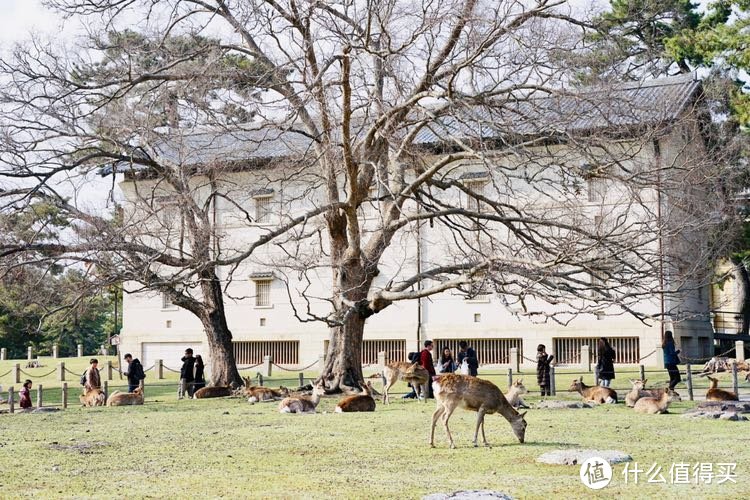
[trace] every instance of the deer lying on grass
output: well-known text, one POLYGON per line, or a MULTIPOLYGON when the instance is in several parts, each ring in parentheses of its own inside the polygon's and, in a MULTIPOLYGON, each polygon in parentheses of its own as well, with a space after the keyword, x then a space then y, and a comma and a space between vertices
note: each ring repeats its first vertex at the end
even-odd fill
POLYGON ((350 396, 339 401, 334 412, 368 412, 375 411, 376 405, 374 398, 372 396, 372 386, 369 380, 361 387, 365 394, 350 396))
POLYGON ((297 397, 288 397, 282 400, 279 405, 279 413, 315 413, 321 398, 321 396, 325 394, 325 384, 321 381, 313 387, 313 391, 312 396, 308 397, 303 396, 297 397))
POLYGON ((654 414, 667 413, 669 403, 677 401, 678 402, 682 400, 679 394, 672 390, 664 389, 658 397, 652 397, 650 396, 642 397, 635 402, 634 407, 634 412, 649 414, 654 414))
POLYGON ((528 392, 523 384, 522 379, 516 379, 511 385, 508 391, 504 396, 508 401, 514 408, 529 408, 525 403, 520 396, 528 392))
POLYGON ((426 396, 426 385, 429 381, 430 376, 428 371, 417 363, 399 362, 394 361, 386 364, 383 371, 384 382, 383 403, 388 405, 389 401, 388 391, 399 379, 412 385, 418 397, 420 396, 420 387, 422 396, 426 396))
POLYGON ((432 417, 432 423, 430 435, 430 446, 434 448, 434 436, 436 423, 441 416, 451 448, 456 448, 448 426, 448 420, 458 406, 477 412, 477 421, 473 441, 474 447, 478 446, 477 440, 479 429, 481 428, 484 446, 490 446, 486 439, 484 428, 484 414, 500 413, 510 423, 514 433, 520 443, 524 442, 525 432, 527 424, 524 418, 525 412, 520 414, 511 406, 498 387, 489 381, 470 376, 457 374, 446 374, 435 377, 433 383, 433 390, 437 403, 437 407, 432 417))
POLYGON ((144 405, 144 395, 140 386, 131 393, 116 391, 110 395, 107 402, 107 406, 141 405, 144 405))
POLYGON ((81 404, 85 407, 104 406, 106 399, 105 395, 103 391, 99 389, 92 389, 79 396, 81 404))
POLYGON ((586 386, 581 377, 577 380, 574 380, 569 388, 569 392, 578 392, 583 397, 584 401, 591 401, 598 404, 611 403, 617 403, 618 399, 616 391, 608 387, 592 386, 586 386))
POLYGON ((253 403, 258 402, 273 401, 280 400, 290 395, 290 390, 282 386, 277 390, 261 386, 251 386, 245 388, 244 392, 248 397, 248 402, 253 403))
POLYGON ((726 390, 718 388, 718 381, 716 378, 710 377, 706 377, 711 381, 711 385, 706 394, 706 401, 739 401, 738 396, 736 393, 726 390))
POLYGON ((212 387, 204 387, 196 391, 193 396, 193 399, 199 399, 214 398, 231 396, 233 391, 231 387, 227 386, 214 386, 212 387))
MULTIPOLYGON (((650 397, 658 399, 661 398, 662 394, 666 389, 658 389, 654 388, 650 389, 646 389, 645 387, 647 379, 642 380, 638 379, 633 380, 629 380, 633 387, 630 392, 627 393, 625 397, 625 404, 629 407, 633 407, 638 400, 644 397, 650 397)), ((678 397, 680 395, 673 391, 678 397)))

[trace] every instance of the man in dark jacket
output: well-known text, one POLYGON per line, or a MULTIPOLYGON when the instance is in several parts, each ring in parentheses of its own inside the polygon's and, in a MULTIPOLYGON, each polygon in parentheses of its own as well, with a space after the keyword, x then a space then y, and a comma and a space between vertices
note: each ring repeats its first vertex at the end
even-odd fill
POLYGON ((127 364, 123 373, 128 378, 128 392, 132 392, 140 386, 141 380, 145 379, 145 374, 141 362, 136 358, 134 359, 130 353, 124 355, 124 359, 127 364))
POLYGON ((432 358, 433 342, 427 339, 424 343, 424 349, 420 353, 420 365, 427 370, 430 376, 427 383, 427 398, 434 398, 432 387, 432 377, 436 375, 433 357, 432 358))
POLYGON ((178 399, 183 399, 187 390, 188 397, 192 397, 193 393, 194 371, 195 358, 193 356, 193 350, 189 348, 185 350, 185 356, 180 359, 183 362, 180 373, 180 384, 178 390, 178 399))
POLYGON ((457 358, 457 362, 460 367, 464 359, 466 359, 469 369, 469 375, 474 376, 478 376, 478 360, 477 355, 473 347, 469 347, 467 341, 460 341, 459 344, 459 352, 457 358))

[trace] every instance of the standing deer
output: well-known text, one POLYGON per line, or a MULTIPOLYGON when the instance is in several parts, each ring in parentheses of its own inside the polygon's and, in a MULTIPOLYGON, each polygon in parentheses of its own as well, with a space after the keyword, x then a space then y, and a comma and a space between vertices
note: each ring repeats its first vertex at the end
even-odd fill
POLYGON ((708 376, 710 377, 706 377, 711 381, 711 385, 706 394, 706 401, 739 401, 738 396, 736 393, 726 390, 718 388, 718 379, 708 376))
POLYGON ((375 411, 376 404, 371 392, 372 386, 369 380, 365 385, 361 386, 364 392, 364 395, 356 395, 347 397, 341 400, 337 405, 335 412, 364 412, 375 411))
POLYGON ((419 398, 421 388, 422 395, 426 396, 426 386, 430 377, 428 371, 417 363, 399 362, 394 361, 386 364, 383 371, 384 385, 383 403, 388 405, 389 401, 388 391, 399 379, 411 384, 419 398))
POLYGON ((312 396, 308 398, 303 396, 297 397, 288 397, 282 400, 279 405, 279 413, 315 413, 321 398, 321 396, 325 394, 325 385, 323 381, 321 381, 314 386, 312 396))
POLYGON ((574 392, 579 392, 585 401, 592 401, 598 404, 611 403, 618 403, 618 397, 616 391, 608 387, 592 386, 586 386, 581 377, 577 380, 574 380, 569 388, 569 391, 574 392))
POLYGON ((480 427, 481 429, 484 446, 490 446, 486 439, 484 428, 484 414, 500 413, 510 423, 514 433, 520 443, 524 442, 525 432, 527 424, 524 418, 525 412, 520 414, 510 405, 498 387, 489 381, 470 376, 457 374, 445 374, 435 377, 433 384, 433 390, 437 403, 437 407, 432 417, 432 423, 430 435, 430 446, 434 448, 434 434, 437 421, 442 417, 451 448, 456 448, 448 426, 448 420, 456 408, 460 406, 468 410, 477 411, 477 421, 473 441, 474 447, 478 446, 477 440, 480 427))

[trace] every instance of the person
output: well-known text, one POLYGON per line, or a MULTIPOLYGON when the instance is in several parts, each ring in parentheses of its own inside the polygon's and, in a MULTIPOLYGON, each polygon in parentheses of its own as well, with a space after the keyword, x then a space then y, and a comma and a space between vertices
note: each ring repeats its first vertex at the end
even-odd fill
POLYGON ((616 352, 611 346, 609 342, 605 337, 601 337, 598 341, 598 358, 596 367, 596 371, 601 387, 609 387, 611 383, 611 380, 615 379, 614 361, 616 352))
POLYGON ((204 371, 205 366, 201 355, 195 355, 195 373, 194 378, 193 393, 198 390, 206 386, 204 371))
POLYGON ((101 390, 101 383, 100 374, 98 368, 98 360, 95 358, 90 359, 90 360, 90 366, 85 375, 85 385, 84 383, 85 392, 88 392, 92 390, 101 390))
POLYGON ((180 375, 180 380, 178 390, 178 399, 183 399, 187 390, 188 397, 192 398, 193 393, 194 371, 195 358, 193 356, 193 350, 189 348, 185 350, 185 355, 181 358, 182 364, 180 375))
POLYGON ((669 376, 669 389, 673 391, 676 385, 681 382, 681 377, 680 372, 677 366, 680 362, 679 355, 681 351, 676 349, 672 331, 665 331, 664 338, 662 344, 664 364, 669 376))
POLYGON ((24 383, 22 388, 19 393, 20 400, 18 405, 23 409, 32 408, 32 403, 31 399, 30 392, 32 385, 32 381, 27 378, 24 383))
POLYGON ((554 356, 546 354, 546 346, 543 344, 539 344, 537 348, 537 380, 540 387, 542 397, 547 396, 551 396, 550 369, 550 365, 554 357, 554 356))
POLYGON ((429 377, 427 383, 427 393, 425 396, 428 398, 434 398, 432 387, 432 379, 436 374, 433 357, 432 358, 433 342, 430 340, 425 340, 423 349, 420 353, 420 365, 427 370, 429 374, 429 377))
POLYGON ((442 353, 440 357, 438 367, 438 371, 442 373, 451 373, 455 372, 456 368, 456 364, 452 355, 452 353, 449 347, 445 346, 442 350, 442 353))
POLYGON ((125 362, 127 363, 124 373, 127 377, 128 381, 128 392, 132 393, 140 386, 141 380, 145 379, 145 373, 141 363, 137 358, 133 358, 131 354, 127 353, 124 357, 125 362))
POLYGON ((468 365, 469 375, 474 376, 478 376, 478 360, 477 355, 473 347, 470 347, 466 341, 459 341, 459 351, 458 355, 457 362, 459 366, 466 360, 468 365))

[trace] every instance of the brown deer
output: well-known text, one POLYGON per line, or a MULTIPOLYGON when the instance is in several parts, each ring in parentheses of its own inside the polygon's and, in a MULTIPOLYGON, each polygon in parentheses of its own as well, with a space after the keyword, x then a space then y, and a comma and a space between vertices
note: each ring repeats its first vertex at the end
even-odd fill
POLYGON ((682 400, 679 394, 674 391, 669 389, 661 390, 660 396, 656 397, 648 396, 639 398, 634 404, 634 411, 639 413, 654 414, 667 413, 669 403, 677 401, 678 402, 682 400))
POLYGON ((340 400, 336 407, 335 412, 366 412, 375 411, 376 405, 374 398, 372 396, 372 386, 369 380, 366 384, 361 386, 364 394, 350 396, 340 400))
POLYGON ((231 387, 227 386, 214 386, 212 387, 204 387, 196 391, 193 396, 193 399, 199 399, 214 398, 231 396, 233 391, 231 387))
POLYGON ((523 384, 522 379, 516 379, 511 385, 508 391, 504 396, 508 401, 514 408, 529 408, 520 396, 527 393, 527 388, 523 384))
POLYGON ((577 380, 574 380, 569 388, 569 392, 578 392, 583 397, 584 401, 592 401, 597 404, 612 403, 618 403, 618 397, 616 391, 608 387, 592 386, 586 386, 581 377, 577 380))
POLYGON ((267 387, 259 386, 252 386, 244 388, 244 394, 248 396, 248 402, 252 403, 279 400, 289 396, 290 392, 287 388, 280 386, 278 390, 275 390, 267 387))
POLYGON ((718 381, 716 378, 710 377, 706 377, 711 381, 711 385, 706 394, 706 401, 739 401, 738 396, 736 393, 726 390, 718 388, 718 381))
POLYGON ((79 396, 80 401, 83 407, 105 406, 106 397, 103 391, 99 389, 92 389, 79 396))
POLYGON ((296 397, 288 397, 282 400, 279 405, 279 413, 315 413, 321 398, 321 396, 325 394, 325 383, 321 381, 313 387, 312 396, 308 398, 304 396, 296 397))
MULTIPOLYGON (((630 392, 627 393, 625 397, 625 404, 629 407, 634 407, 636 402, 640 399, 645 397, 649 397, 657 399, 661 398, 662 394, 668 389, 658 388, 653 388, 649 389, 645 388, 647 379, 641 380, 639 379, 629 380, 633 387, 630 392)), ((680 397, 678 393, 672 391, 673 396, 680 397)), ((681 399, 674 399, 670 401, 681 401, 681 399)))
POLYGON ((138 387, 131 393, 122 392, 116 391, 111 394, 107 402, 107 406, 141 405, 144 405, 144 396, 142 388, 138 387))
POLYGON ((388 405, 389 401, 388 391, 398 380, 402 380, 412 385, 418 397, 420 396, 420 387, 423 396, 426 396, 426 385, 429 381, 430 376, 428 371, 417 363, 399 362, 394 361, 386 364, 383 371, 384 383, 383 403, 388 405))
POLYGON ((478 446, 477 440, 480 427, 481 429, 484 446, 490 446, 486 439, 484 428, 484 414, 500 413, 511 425, 513 431, 520 443, 524 442, 527 423, 524 419, 525 412, 519 414, 506 399, 498 387, 489 381, 470 376, 457 374, 445 374, 434 377, 433 390, 437 403, 437 407, 432 417, 432 423, 430 435, 430 446, 434 448, 434 436, 436 423, 441 416, 451 448, 456 448, 448 426, 449 418, 458 406, 477 412, 477 421, 473 441, 474 447, 478 446))

